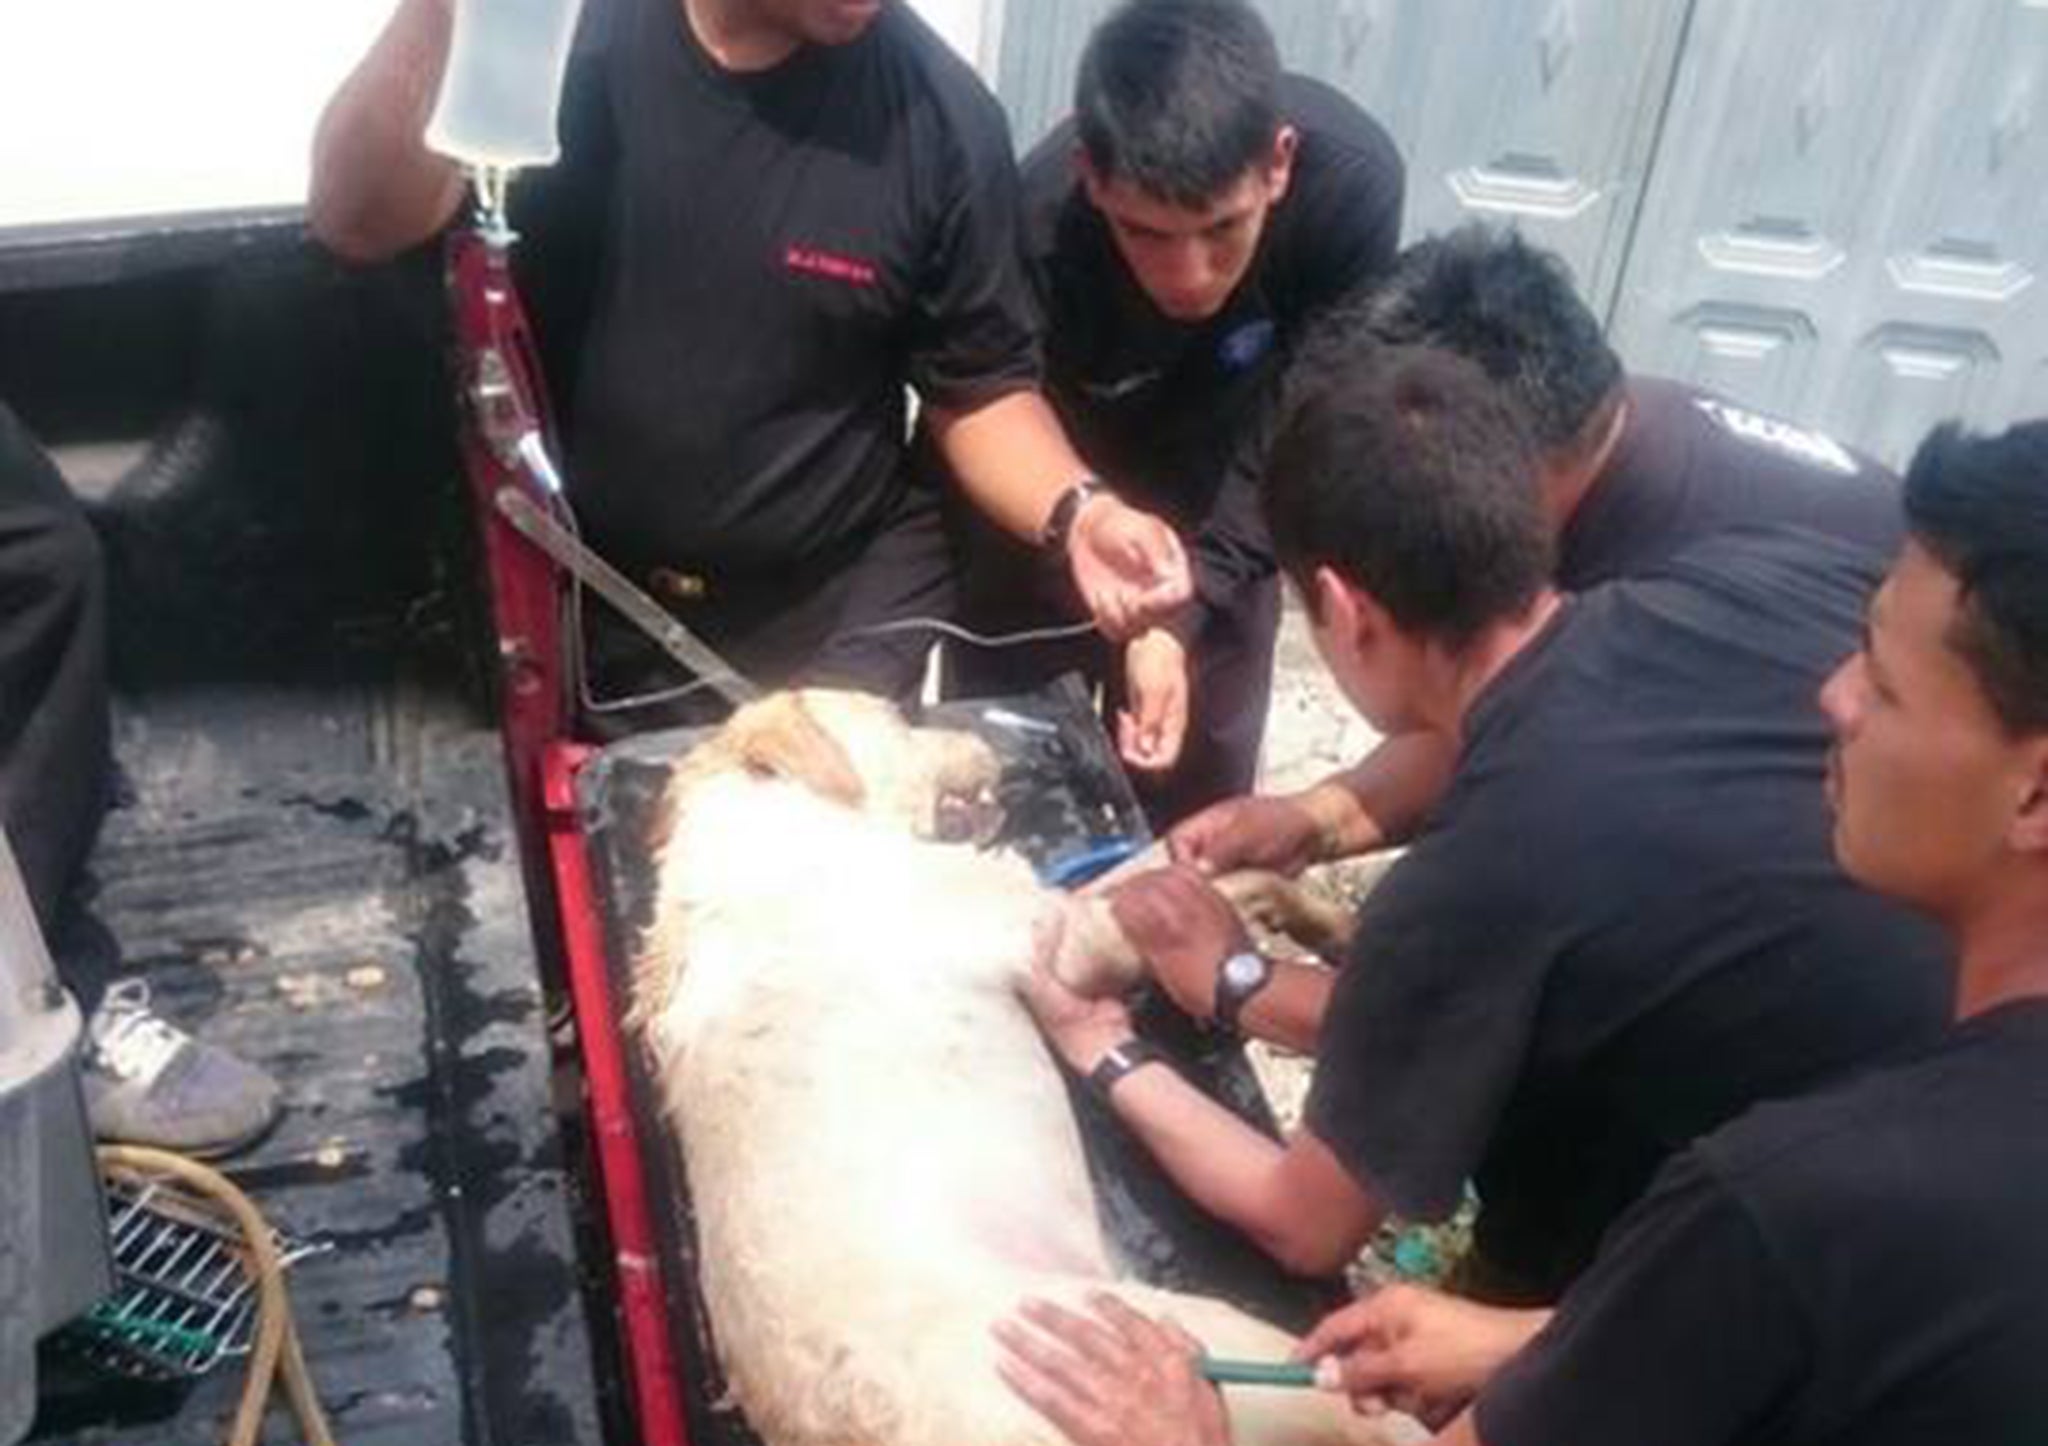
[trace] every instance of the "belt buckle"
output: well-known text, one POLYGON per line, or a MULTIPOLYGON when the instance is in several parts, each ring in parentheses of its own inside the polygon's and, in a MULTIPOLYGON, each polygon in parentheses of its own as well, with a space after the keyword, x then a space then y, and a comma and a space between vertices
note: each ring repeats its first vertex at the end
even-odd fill
POLYGON ((710 592, 710 580, 702 574, 667 566, 653 568, 649 575, 650 586, 657 596, 668 602, 679 603, 702 601, 710 592))

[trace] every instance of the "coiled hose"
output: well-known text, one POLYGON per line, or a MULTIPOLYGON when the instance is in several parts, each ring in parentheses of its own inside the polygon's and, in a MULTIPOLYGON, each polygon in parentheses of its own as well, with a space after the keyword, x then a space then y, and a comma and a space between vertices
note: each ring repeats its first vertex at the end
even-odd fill
POLYGON ((210 1202, 235 1224, 248 1248, 250 1269, 258 1291, 257 1324, 240 1402, 233 1420, 227 1446, 256 1446, 275 1386, 280 1378, 305 1440, 312 1446, 337 1446, 318 1400, 302 1353, 272 1229, 247 1195, 218 1171, 174 1153, 139 1146, 102 1145, 97 1152, 102 1170, 137 1177, 169 1177, 210 1202))

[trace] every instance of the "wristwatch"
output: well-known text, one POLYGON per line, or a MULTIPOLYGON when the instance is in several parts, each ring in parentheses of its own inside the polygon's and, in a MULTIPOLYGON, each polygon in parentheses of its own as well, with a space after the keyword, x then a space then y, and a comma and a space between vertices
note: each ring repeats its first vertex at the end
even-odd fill
POLYGON ((1133 1037, 1111 1047, 1087 1075, 1086 1080, 1091 1091, 1099 1098, 1107 1101, 1114 1086, 1125 1077, 1142 1066, 1154 1063, 1167 1063, 1167 1057, 1159 1047, 1148 1041, 1133 1037))
POLYGON ((1108 489, 1098 478, 1088 475, 1068 487, 1055 502, 1040 532, 1039 543, 1044 550, 1065 555, 1074 525, 1083 507, 1093 497, 1106 493, 1108 489))
POLYGON ((1241 1012, 1246 1004, 1272 980, 1273 966, 1263 955, 1251 950, 1242 950, 1226 957, 1218 968, 1213 1015, 1218 1026, 1238 1030, 1241 1012))

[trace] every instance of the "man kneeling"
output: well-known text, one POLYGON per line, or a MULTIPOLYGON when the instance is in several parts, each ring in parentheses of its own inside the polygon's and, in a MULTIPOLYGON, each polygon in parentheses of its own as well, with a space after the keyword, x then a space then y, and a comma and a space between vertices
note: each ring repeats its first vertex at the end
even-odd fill
MULTIPOLYGON (((1908 540, 1871 608, 1866 645, 1835 672, 1820 697, 1837 742, 1829 782, 1835 854, 1856 881, 1938 919, 1960 950, 1954 1025, 1944 1040, 1907 1060, 1799 1100, 1762 1106, 1673 1159, 1555 1311, 1500 1312, 1417 1291, 1382 1292, 1330 1318, 1303 1346, 1366 1409, 1384 1402, 1454 1419, 1438 1440, 1448 1446, 1678 1446, 1735 1443, 1985 1446, 2048 1440, 2048 1129, 2048 696, 2048 422, 1980 440, 1942 429, 1921 448, 1905 485, 1908 540)), ((1116 1420, 1126 1440, 1220 1440, 1178 1360, 1139 1371, 1135 1331, 1038 1314, 1053 1335, 1030 1337, 1015 1379, 1057 1423, 1116 1420)))

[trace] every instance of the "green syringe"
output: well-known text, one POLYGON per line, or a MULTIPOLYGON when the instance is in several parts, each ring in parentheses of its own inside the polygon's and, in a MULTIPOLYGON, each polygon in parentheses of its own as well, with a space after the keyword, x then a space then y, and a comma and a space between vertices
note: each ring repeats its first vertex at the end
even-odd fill
POLYGON ((1313 1387, 1316 1382, 1315 1366, 1310 1363, 1284 1362, 1257 1362, 1226 1359, 1205 1356, 1199 1359, 1198 1369, 1203 1378, 1218 1385, 1251 1385, 1304 1388, 1313 1387))

